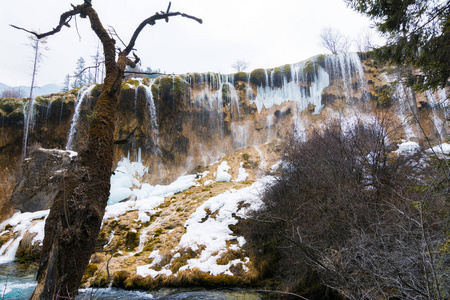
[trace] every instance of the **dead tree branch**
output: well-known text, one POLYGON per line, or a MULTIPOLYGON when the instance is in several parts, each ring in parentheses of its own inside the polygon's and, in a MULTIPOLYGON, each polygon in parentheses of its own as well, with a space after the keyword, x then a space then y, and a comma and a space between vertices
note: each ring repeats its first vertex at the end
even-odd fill
POLYGON ((167 23, 170 17, 176 16, 180 16, 195 20, 196 21, 201 24, 203 23, 202 19, 183 13, 179 12, 169 12, 171 6, 171 2, 169 2, 169 5, 167 10, 166 13, 162 12, 161 13, 157 13, 154 15, 146 19, 138 26, 133 35, 128 45, 124 51, 127 56, 132 50, 139 35, 142 30, 146 25, 150 25, 152 26, 156 24, 156 20, 165 19, 167 23))

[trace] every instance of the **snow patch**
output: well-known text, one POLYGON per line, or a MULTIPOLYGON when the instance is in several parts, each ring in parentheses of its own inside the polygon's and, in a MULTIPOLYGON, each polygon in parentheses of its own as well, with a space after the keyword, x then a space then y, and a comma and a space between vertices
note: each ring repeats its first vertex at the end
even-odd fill
POLYGON ((246 181, 249 176, 250 175, 246 172, 245 168, 241 167, 243 166, 243 162, 241 162, 240 165, 238 177, 236 180, 236 182, 242 182, 246 181))
POLYGON ((442 144, 436 146, 432 148, 426 150, 425 152, 430 153, 428 154, 434 153, 442 155, 442 154, 446 155, 450 155, 450 144, 446 143, 442 143, 442 144))
MULTIPOLYGON (((189 259, 186 266, 181 267, 180 270, 184 270, 198 268, 203 272, 209 272, 211 275, 224 274, 232 275, 230 268, 238 264, 244 264, 248 262, 249 258, 234 260, 225 265, 216 264, 221 255, 227 251, 227 241, 235 240, 238 244, 230 246, 236 251, 245 244, 245 238, 234 236, 232 231, 229 229, 229 225, 234 225, 238 223, 238 219, 234 217, 235 215, 241 218, 247 218, 249 210, 258 210, 263 204, 260 198, 260 193, 265 185, 274 179, 271 177, 266 177, 259 180, 252 185, 248 187, 238 190, 233 189, 209 199, 198 208, 185 223, 186 232, 181 238, 179 244, 175 250, 190 248, 196 252, 202 245, 204 248, 198 258, 189 259), (214 213, 214 218, 206 212, 214 213), (243 207, 242 204, 248 204, 243 207)), ((167 269, 158 272, 151 270, 149 265, 138 267, 140 272, 148 270, 146 274, 153 276, 160 274, 166 274, 167 269)))
POLYGON ((227 172, 230 168, 225 160, 217 167, 216 181, 221 182, 230 182, 231 180, 231 175, 227 172))
POLYGON ((410 141, 406 141, 398 145, 398 150, 394 151, 398 154, 401 155, 401 154, 405 155, 406 154, 410 154, 420 150, 421 147, 420 146, 418 143, 410 141))

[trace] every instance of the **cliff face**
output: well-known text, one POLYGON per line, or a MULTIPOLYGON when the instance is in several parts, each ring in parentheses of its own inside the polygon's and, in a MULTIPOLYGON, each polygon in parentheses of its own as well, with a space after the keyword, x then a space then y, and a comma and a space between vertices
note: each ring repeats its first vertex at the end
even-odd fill
MULTIPOLYGON (((400 84, 392 84, 397 80, 395 70, 380 66, 366 55, 349 54, 337 56, 317 56, 300 63, 269 69, 256 69, 251 72, 226 75, 211 73, 161 76, 155 79, 132 79, 123 84, 118 107, 115 134, 116 143, 115 158, 117 168, 112 177, 112 193, 100 239, 115 252, 110 265, 112 272, 126 272, 117 278, 116 285, 128 287, 139 284, 131 282, 134 275, 174 274, 180 271, 207 281, 211 280, 196 273, 195 268, 207 273, 200 260, 215 258, 217 274, 239 275, 244 282, 255 280, 251 263, 239 249, 245 242, 229 229, 245 217, 245 211, 250 207, 257 207, 257 198, 253 194, 260 184, 254 180, 262 177, 280 159, 283 138, 293 132, 306 138, 311 130, 319 128, 331 119, 342 119, 342 127, 359 122, 368 126, 389 125, 389 143, 397 143, 406 140, 421 143, 425 136, 433 142, 448 136, 448 126, 443 121, 449 110, 439 109, 448 104, 446 92, 415 94, 400 84), (225 228, 221 248, 212 242, 195 242, 196 237, 189 236, 188 224, 204 224, 201 230, 206 231, 219 224, 225 228), (157 184, 168 184, 185 173, 193 175, 179 179, 169 186, 149 186, 157 184), (411 115, 421 119, 421 128, 411 121, 411 115)), ((21 167, 24 109, 27 101, 15 99, 0 99, 0 189, 1 219, 9 218, 14 210, 36 212, 21 218, 17 215, 2 225, 13 227, 22 224, 20 231, 12 231, 0 238, 3 255, 15 252, 25 235, 33 235, 30 243, 38 246, 42 238, 38 233, 52 196, 60 187, 64 168, 70 161, 71 152, 58 150, 46 151, 41 148, 79 151, 84 146, 88 124, 92 117, 92 109, 100 92, 100 86, 90 86, 64 93, 36 98, 33 126, 29 136, 30 154, 21 167)), ((95 255, 92 263, 99 265, 106 262, 105 258, 95 255)), ((96 280, 104 280, 102 272, 94 270, 96 280)))
MULTIPOLYGON (((424 122, 428 137, 439 138, 446 134, 442 112, 435 109, 445 100, 445 92, 414 95, 400 84, 393 88, 389 83, 396 80, 394 73, 390 75, 373 60, 363 55, 350 54, 337 56, 317 56, 303 62, 270 69, 256 69, 251 72, 226 75, 211 73, 162 76, 156 79, 130 80, 123 85, 120 97, 115 135, 117 146, 115 153, 116 163, 124 156, 136 160, 140 158, 149 169, 145 179, 151 183, 167 183, 189 171, 209 164, 240 147, 263 144, 275 138, 283 138, 290 132, 292 126, 305 133, 319 122, 334 116, 365 118, 380 118, 383 108, 390 116, 391 122, 399 127, 393 138, 394 142, 402 139, 418 141, 421 137, 415 125, 406 124, 405 119, 419 106, 422 120, 431 119, 437 122, 437 126, 432 126, 430 122, 424 122)), ((87 129, 95 102, 100 92, 100 85, 64 93, 36 98, 35 114, 28 145, 39 143, 40 147, 77 150, 84 146, 87 129)), ((0 106, 0 164, 3 185, 8 182, 4 195, 8 195, 17 181, 10 178, 16 175, 22 149, 24 100, 2 99, 0 106)), ((0 199, 5 203, 7 196, 0 199)))

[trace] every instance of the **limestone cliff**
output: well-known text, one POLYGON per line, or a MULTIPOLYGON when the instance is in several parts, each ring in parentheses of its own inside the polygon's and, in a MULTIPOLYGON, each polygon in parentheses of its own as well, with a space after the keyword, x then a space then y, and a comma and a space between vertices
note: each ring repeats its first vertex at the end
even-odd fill
MULTIPOLYGON (((306 137, 312 128, 318 128, 334 117, 343 120, 342 125, 358 122, 365 125, 389 124, 389 142, 395 144, 405 140, 421 143, 425 137, 433 144, 448 137, 448 107, 446 91, 416 94, 398 83, 395 69, 380 65, 365 54, 349 54, 336 56, 317 56, 303 62, 270 69, 256 69, 251 72, 226 75, 211 73, 161 76, 155 79, 132 79, 123 84, 118 107, 115 158, 117 167, 112 176, 111 197, 99 242, 101 252, 94 255, 84 282, 93 285, 105 285, 113 273, 115 285, 124 287, 151 286, 164 282, 168 285, 180 284, 188 277, 199 284, 214 284, 213 274, 230 284, 251 283, 258 278, 257 269, 246 255, 245 247, 236 224, 245 218, 246 209, 258 207, 258 199, 253 194, 260 186, 263 175, 274 170, 283 148, 282 139, 293 132, 306 137), (207 231, 222 227, 215 236, 221 246, 194 234, 190 228, 207 231), (420 119, 422 129, 418 127, 412 115, 420 119), (150 275, 145 282, 139 275, 150 275), (179 177, 176 184, 166 185, 179 177)), ((0 167, 2 219, 10 217, 14 209, 31 213, 25 218, 18 215, 0 224, 8 231, 1 237, 1 256, 13 255, 25 236, 32 236, 27 243, 39 248, 39 227, 43 228, 42 211, 48 208, 48 202, 61 186, 61 172, 70 161, 70 152, 56 150, 48 151, 39 148, 80 150, 84 145, 87 127, 92 117, 92 109, 100 90, 99 85, 63 93, 36 98, 34 124, 28 141, 34 150, 21 164, 23 132, 23 109, 28 101, 20 99, 0 99, 0 167)))

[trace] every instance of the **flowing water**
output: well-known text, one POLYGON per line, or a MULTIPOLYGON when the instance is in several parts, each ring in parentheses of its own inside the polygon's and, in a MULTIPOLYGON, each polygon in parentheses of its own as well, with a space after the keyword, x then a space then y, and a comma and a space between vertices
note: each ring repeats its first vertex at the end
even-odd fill
POLYGON ((67 142, 66 146, 66 150, 72 150, 73 146, 74 139, 75 133, 76 135, 78 121, 80 114, 81 106, 84 100, 90 96, 92 90, 94 89, 95 85, 91 85, 90 87, 82 87, 79 91, 77 96, 77 100, 75 105, 75 109, 71 123, 67 142))
MULTIPOLYGON (((92 288, 87 289, 80 289, 80 293, 76 300, 91 299, 105 300, 110 299, 123 300, 151 299, 174 300, 191 299, 208 300, 206 299, 241 300, 252 300, 263 299, 263 296, 251 290, 231 289, 219 289, 215 290, 197 289, 162 289, 155 291, 131 291, 115 288, 92 288)), ((37 270, 37 266, 26 267, 16 263, 3 264, 0 270, 0 295, 1 299, 18 300, 24 300, 30 297, 36 285, 35 276, 37 270)))

